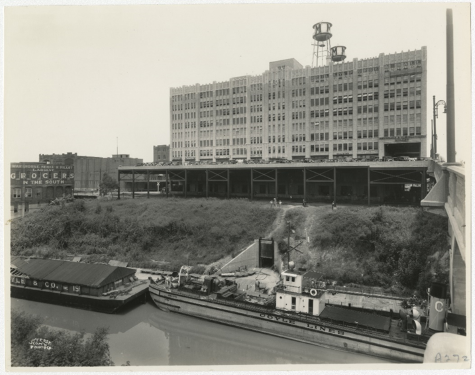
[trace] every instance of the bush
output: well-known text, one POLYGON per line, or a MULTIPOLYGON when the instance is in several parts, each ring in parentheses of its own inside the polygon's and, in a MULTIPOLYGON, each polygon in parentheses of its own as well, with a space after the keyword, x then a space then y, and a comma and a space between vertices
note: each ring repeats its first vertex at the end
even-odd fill
POLYGON ((71 333, 61 330, 54 330, 42 325, 39 317, 16 310, 12 310, 11 319, 11 342, 12 366, 37 367, 109 366, 114 365, 110 358, 110 354, 107 334, 108 330, 105 328, 98 328, 90 338, 84 339, 84 332, 76 333, 71 333), (42 346, 42 348, 31 348, 32 345, 36 347, 42 346))

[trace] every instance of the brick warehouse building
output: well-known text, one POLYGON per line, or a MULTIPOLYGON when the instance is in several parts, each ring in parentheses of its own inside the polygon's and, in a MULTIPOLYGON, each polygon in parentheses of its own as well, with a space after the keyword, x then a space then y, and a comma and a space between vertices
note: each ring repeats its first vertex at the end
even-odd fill
POLYGON ((169 152, 170 150, 170 146, 168 145, 156 145, 158 146, 153 146, 153 162, 157 163, 160 162, 169 162, 170 160, 169 152))
MULTIPOLYGON (((92 190, 96 191, 99 187, 103 174, 108 173, 112 178, 117 180, 118 166, 133 166, 144 161, 142 159, 132 158, 127 154, 112 155, 111 158, 84 156, 79 156, 75 153, 69 152, 65 154, 39 154, 39 162, 46 162, 55 165, 57 164, 72 165, 75 172, 74 187, 77 192, 81 190, 92 190)), ((123 183, 122 189, 126 188, 125 183, 123 183)))
POLYGON ((44 204, 47 204, 56 198, 73 194, 74 184, 74 167, 70 165, 59 164, 53 165, 45 163, 29 162, 21 162, 17 163, 11 163, 10 172, 11 197, 12 217, 19 213, 23 214, 44 204))
POLYGON ((425 156, 427 147, 426 89, 427 85, 427 51, 425 46, 419 50, 390 54, 382 54, 374 58, 337 63, 315 68, 303 67, 294 59, 271 62, 268 70, 261 75, 232 78, 227 81, 203 85, 184 86, 170 89, 170 155, 173 160, 274 159, 280 158, 293 159, 328 159, 348 157, 365 159, 385 156, 425 156))

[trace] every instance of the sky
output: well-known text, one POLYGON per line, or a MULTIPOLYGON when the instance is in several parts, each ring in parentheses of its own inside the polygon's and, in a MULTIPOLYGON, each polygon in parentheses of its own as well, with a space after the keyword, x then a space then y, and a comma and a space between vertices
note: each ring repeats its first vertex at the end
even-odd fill
MULTIPOLYGON (((470 160, 471 86, 469 3, 402 3, 396 4, 347 3, 338 4, 115 5, 53 6, 11 6, 4 9, 5 38, 4 43, 4 83, 5 161, 38 161, 39 154, 74 152, 79 155, 109 157, 116 153, 117 143, 119 153, 152 162, 154 145, 170 144, 169 119, 169 95, 171 87, 218 82, 237 76, 262 74, 268 67, 269 62, 293 57, 304 66, 312 64, 312 25, 325 20, 333 24, 332 45, 342 44, 347 47, 347 60, 376 57, 381 53, 391 53, 419 49, 426 45, 428 50, 428 75, 427 96, 429 145, 433 94, 438 100, 446 98, 446 7, 453 8, 456 76, 456 160, 470 160)), ((445 158, 445 116, 441 106, 437 123, 439 152, 445 158)))

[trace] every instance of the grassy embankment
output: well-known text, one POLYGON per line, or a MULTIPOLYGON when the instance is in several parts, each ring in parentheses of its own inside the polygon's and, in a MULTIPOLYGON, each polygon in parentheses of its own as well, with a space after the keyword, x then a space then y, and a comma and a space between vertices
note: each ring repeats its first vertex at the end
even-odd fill
POLYGON ((252 203, 245 200, 189 199, 161 199, 139 200, 103 201, 88 201, 78 200, 65 206, 48 206, 43 211, 27 215, 12 222, 11 254, 16 255, 32 255, 48 258, 64 258, 69 255, 82 255, 84 260, 91 262, 107 262, 111 259, 128 261, 130 266, 170 269, 176 270, 189 261, 189 265, 208 264, 214 262, 226 255, 236 253, 260 236, 265 236, 270 230, 279 210, 272 209, 263 203, 252 203))
MULTIPOLYGON (((153 199, 93 202, 77 201, 64 207, 54 206, 12 221, 12 254, 57 258, 63 258, 69 255, 80 255, 90 262, 107 262, 111 259, 128 261, 130 266, 176 270, 183 264, 206 265, 236 254, 258 237, 263 237, 272 232, 275 219, 282 210, 270 208, 266 203, 243 200, 189 199, 153 199)), ((418 208, 372 207, 339 208, 333 212, 328 206, 302 208, 296 207, 288 209, 280 226, 272 233, 283 253, 287 248, 287 221, 291 221, 295 234, 302 239, 310 238, 298 247, 302 254, 295 251, 290 254, 297 266, 322 272, 326 279, 335 280, 340 284, 375 286, 386 292, 407 294, 417 290, 422 296, 435 275, 435 280, 446 281, 448 271, 447 234, 447 219, 427 213, 418 208)), ((291 239, 291 244, 299 243, 299 239, 291 239)))
MULTIPOLYGON (((298 248, 304 253, 292 252, 291 257, 299 267, 315 270, 324 274, 325 278, 336 281, 340 284, 364 286, 377 286, 382 291, 395 294, 410 295, 416 290, 423 298, 432 280, 444 282, 448 282, 449 255, 447 249, 447 219, 423 211, 419 208, 404 207, 400 208, 386 206, 382 207, 357 207, 339 208, 333 212, 329 207, 294 208, 286 212, 285 221, 291 221, 292 227, 298 237, 306 239, 305 227, 310 241, 306 241, 298 248)), ((287 228, 282 226, 276 234, 282 252, 287 250, 287 228)), ((291 240, 291 245, 300 242, 291 240)))

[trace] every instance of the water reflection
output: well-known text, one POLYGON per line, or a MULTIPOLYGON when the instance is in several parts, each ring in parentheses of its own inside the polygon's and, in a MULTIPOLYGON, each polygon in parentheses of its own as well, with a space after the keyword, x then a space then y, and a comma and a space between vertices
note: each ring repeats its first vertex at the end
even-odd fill
POLYGON ((45 325, 76 332, 82 329, 91 334, 97 327, 108 326, 110 334, 109 339, 112 360, 118 365, 128 362, 135 366, 197 365, 274 364, 302 364, 387 363, 388 361, 373 357, 355 354, 301 343, 255 332, 218 324, 195 318, 172 313, 163 312, 150 303, 125 311, 120 314, 112 315, 17 299, 12 299, 12 307, 43 316, 45 325))

